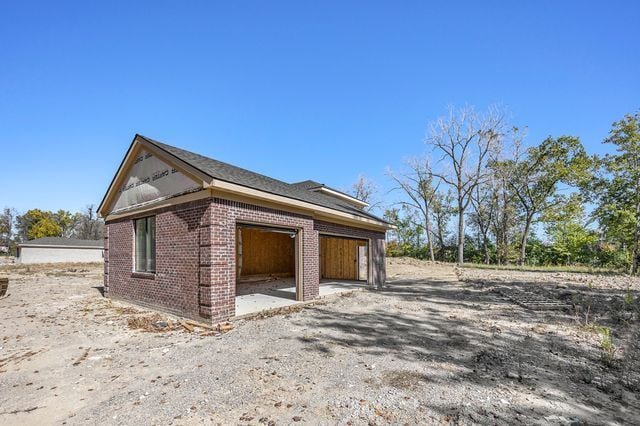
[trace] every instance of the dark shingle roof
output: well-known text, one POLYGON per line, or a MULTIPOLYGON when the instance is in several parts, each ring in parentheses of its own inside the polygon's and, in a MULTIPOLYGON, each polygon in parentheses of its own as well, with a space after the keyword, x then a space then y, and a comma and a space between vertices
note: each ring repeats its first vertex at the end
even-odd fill
POLYGON ((349 194, 326 185, 312 180, 306 180, 300 182, 292 183, 291 185, 302 189, 309 190, 314 190, 324 188, 351 198, 358 199, 349 194))
POLYGON ((45 237, 27 241, 20 244, 22 246, 36 245, 39 246, 58 246, 81 247, 90 247, 103 248, 103 240, 86 240, 69 238, 55 237, 45 237))
POLYGON ((137 135, 145 140, 199 170, 212 178, 277 195, 302 201, 362 217, 386 223, 383 219, 359 209, 348 203, 327 195, 309 190, 299 184, 309 182, 322 186, 316 182, 308 181, 291 184, 257 173, 216 160, 154 140, 141 135, 137 135))
POLYGON ((292 183, 291 185, 299 188, 302 189, 309 190, 324 187, 325 185, 312 180, 306 180, 300 182, 292 183))

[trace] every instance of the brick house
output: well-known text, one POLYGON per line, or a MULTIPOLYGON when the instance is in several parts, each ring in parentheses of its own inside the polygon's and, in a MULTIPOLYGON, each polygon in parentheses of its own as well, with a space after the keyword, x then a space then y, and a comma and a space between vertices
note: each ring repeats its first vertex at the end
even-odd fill
POLYGON ((105 220, 104 255, 104 290, 108 297, 125 300, 185 317, 216 322, 226 320, 244 312, 239 303, 254 303, 257 310, 264 307, 261 303, 292 303, 314 299, 332 289, 353 286, 381 286, 385 281, 385 233, 390 224, 363 210, 366 203, 317 182, 307 181, 290 184, 165 144, 136 134, 99 207, 99 213, 105 220))

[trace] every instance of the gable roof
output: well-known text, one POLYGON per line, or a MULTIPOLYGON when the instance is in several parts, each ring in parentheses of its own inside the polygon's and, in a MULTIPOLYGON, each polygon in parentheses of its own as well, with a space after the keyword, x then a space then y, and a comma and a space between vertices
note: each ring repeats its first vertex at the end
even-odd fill
POLYGON ((309 203, 387 224, 383 219, 357 208, 351 204, 331 196, 309 190, 314 186, 308 188, 300 184, 324 186, 313 181, 307 181, 291 184, 254 172, 195 153, 157 141, 141 135, 136 136, 212 178, 269 193, 309 203))
POLYGON ((41 238, 30 240, 19 244, 20 247, 42 247, 46 246, 57 247, 84 248, 103 248, 104 245, 102 240, 88 240, 57 237, 44 237, 41 238))

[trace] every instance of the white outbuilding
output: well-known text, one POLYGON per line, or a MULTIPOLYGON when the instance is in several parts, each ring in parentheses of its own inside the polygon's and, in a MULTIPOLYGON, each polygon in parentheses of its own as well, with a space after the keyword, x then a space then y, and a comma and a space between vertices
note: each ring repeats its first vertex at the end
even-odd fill
POLYGON ((85 240, 54 237, 46 237, 25 242, 18 245, 17 254, 17 262, 23 264, 46 263, 89 263, 102 262, 104 259, 104 247, 103 240, 85 240))

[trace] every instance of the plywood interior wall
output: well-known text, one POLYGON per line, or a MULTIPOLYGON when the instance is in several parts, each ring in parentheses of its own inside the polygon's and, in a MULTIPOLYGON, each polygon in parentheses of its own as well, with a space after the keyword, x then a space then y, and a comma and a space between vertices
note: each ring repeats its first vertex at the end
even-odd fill
POLYGON ((358 280, 358 246, 366 246, 366 241, 360 240, 331 237, 320 237, 320 266, 321 278, 337 279, 358 280))
POLYGON ((259 275, 294 276, 295 270, 295 239, 284 233, 272 232, 249 228, 238 228, 237 233, 237 258, 238 276, 243 277, 259 275))

